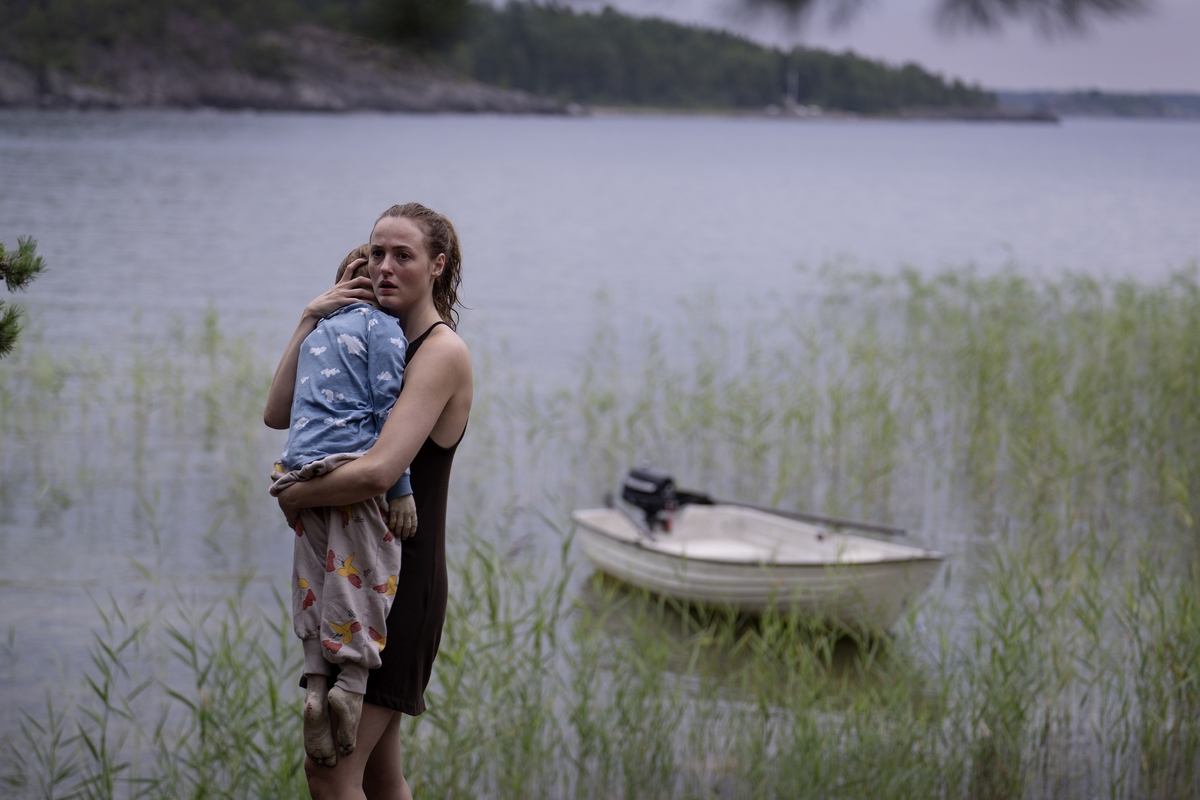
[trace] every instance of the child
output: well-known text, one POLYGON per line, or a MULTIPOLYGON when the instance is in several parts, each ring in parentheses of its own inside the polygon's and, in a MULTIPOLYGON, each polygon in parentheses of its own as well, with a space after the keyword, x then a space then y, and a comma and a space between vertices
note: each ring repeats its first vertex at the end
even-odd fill
MULTIPOLYGON (((295 631, 303 642, 305 683, 304 734, 306 752, 315 762, 334 767, 337 759, 329 717, 330 712, 339 720, 337 744, 343 756, 353 752, 369 669, 379 667, 386 640, 386 619, 395 594, 401 559, 401 546, 387 526, 388 504, 382 496, 346 507, 302 509, 295 525, 292 614, 295 631), (327 688, 335 663, 340 666, 335 686, 327 688)), ((273 474, 272 496, 294 483, 323 475, 364 454, 373 445, 400 391, 408 343, 397 321, 372 304, 360 302, 342 308, 322 320, 304 341, 298 359, 288 441, 273 474)), ((408 470, 387 494, 387 501, 402 497, 414 514, 408 470)), ((355 259, 367 257, 368 245, 361 245, 345 258, 338 275, 355 259)))

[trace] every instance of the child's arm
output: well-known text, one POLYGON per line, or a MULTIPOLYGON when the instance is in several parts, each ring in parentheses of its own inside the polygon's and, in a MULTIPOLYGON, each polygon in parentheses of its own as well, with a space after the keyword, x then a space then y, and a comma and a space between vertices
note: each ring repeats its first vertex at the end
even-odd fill
MULTIPOLYGON (((368 374, 377 424, 381 430, 402 390, 408 343, 402 331, 391 318, 378 314, 368 324, 368 374)), ((402 539, 407 539, 415 533, 417 522, 415 502, 412 496, 410 470, 407 466, 403 473, 387 494, 389 505, 389 528, 402 539)))
POLYGON ((411 487, 410 469, 406 469, 400 478, 387 493, 388 507, 388 528, 402 539, 410 538, 415 532, 417 523, 416 507, 411 487))
POLYGON ((300 508, 350 504, 386 492, 416 455, 457 393, 469 393, 471 389, 470 355, 465 345, 458 337, 443 336, 432 338, 423 346, 421 357, 408 367, 406 385, 378 439, 367 454, 323 476, 289 486, 278 495, 279 506, 292 525, 300 508))
POLYGON ((410 468, 406 468, 404 472, 393 486, 386 492, 386 497, 389 502, 407 495, 412 495, 410 472, 410 468))
POLYGON ((296 378, 298 356, 304 339, 313 331, 320 320, 342 307, 357 302, 369 302, 375 299, 370 280, 343 275, 341 281, 308 304, 279 363, 271 384, 264 413, 264 422, 269 427, 282 430, 289 427, 291 409, 296 378))

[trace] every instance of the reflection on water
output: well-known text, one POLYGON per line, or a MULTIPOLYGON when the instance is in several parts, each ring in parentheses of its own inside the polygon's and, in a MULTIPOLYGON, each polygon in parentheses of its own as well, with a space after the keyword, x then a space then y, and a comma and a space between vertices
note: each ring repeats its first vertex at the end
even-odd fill
POLYGON ((613 296, 608 324, 635 331, 648 320, 670 325, 681 321, 678 301, 704 289, 721 293, 723 319, 739 330, 770 294, 810 289, 814 282, 794 268, 846 258, 871 271, 891 272, 906 264, 927 272, 972 262, 988 272, 1010 261, 1033 273, 1079 272, 1160 277, 1200 256, 1200 231, 1192 222, 1200 198, 1200 156, 1194 123, 1071 121, 1056 127, 925 123, 778 124, 767 120, 650 118, 556 119, 472 116, 153 113, 95 114, 0 111, 0 236, 36 235, 51 268, 29 294, 53 346, 74 348, 77 336, 125 351, 142 331, 163 331, 175 315, 197 325, 211 301, 226 325, 251 334, 261 355, 272 361, 288 338, 300 308, 326 285, 344 252, 363 240, 375 215, 393 203, 415 198, 447 213, 462 234, 466 259, 464 329, 475 342, 506 343, 503 357, 544 387, 561 385, 586 346, 596 291, 613 296))
POLYGON ((801 614, 744 615, 728 608, 681 603, 630 586, 597 571, 581 584, 577 597, 580 608, 587 611, 576 619, 579 626, 602 629, 606 635, 634 646, 648 638, 667 645, 666 669, 678 675, 700 675, 730 687, 732 677, 756 665, 762 654, 755 652, 757 643, 772 641, 773 627, 792 628, 784 643, 776 640, 777 647, 797 649, 795 653, 777 652, 780 684, 786 683, 784 670, 798 661, 807 661, 827 679, 845 691, 861 690, 863 681, 877 681, 895 654, 889 646, 893 638, 886 632, 853 629, 835 625, 801 614))

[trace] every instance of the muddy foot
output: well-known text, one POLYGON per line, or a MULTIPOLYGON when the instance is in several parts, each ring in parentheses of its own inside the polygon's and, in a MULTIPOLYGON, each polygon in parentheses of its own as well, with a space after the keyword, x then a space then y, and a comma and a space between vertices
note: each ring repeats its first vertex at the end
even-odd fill
POLYGON ((336 766, 337 754, 331 728, 327 700, 327 679, 325 675, 308 674, 307 679, 307 689, 303 713, 304 724, 303 728, 305 752, 315 763, 330 767, 336 766))
POLYGON ((357 731, 362 712, 363 694, 349 692, 336 685, 328 693, 328 700, 330 712, 338 721, 337 743, 342 756, 349 756, 355 750, 357 731))

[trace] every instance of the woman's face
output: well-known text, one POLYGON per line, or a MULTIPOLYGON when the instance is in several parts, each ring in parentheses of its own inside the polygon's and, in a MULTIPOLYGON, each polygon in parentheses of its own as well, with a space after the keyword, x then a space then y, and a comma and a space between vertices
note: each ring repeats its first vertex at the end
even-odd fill
POLYGON ((410 219, 401 217, 385 217, 378 221, 370 237, 368 270, 379 303, 385 310, 396 313, 411 307, 424 297, 431 296, 433 283, 444 267, 446 255, 440 254, 432 260, 427 251, 424 234, 418 225, 410 219))

